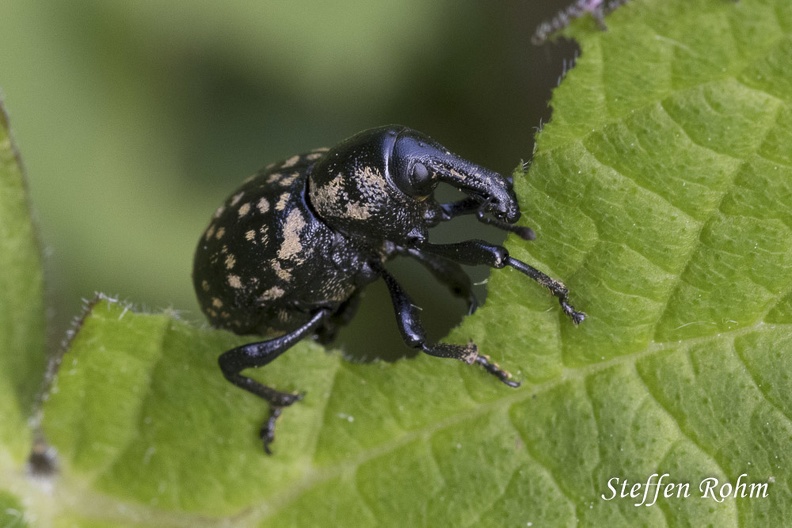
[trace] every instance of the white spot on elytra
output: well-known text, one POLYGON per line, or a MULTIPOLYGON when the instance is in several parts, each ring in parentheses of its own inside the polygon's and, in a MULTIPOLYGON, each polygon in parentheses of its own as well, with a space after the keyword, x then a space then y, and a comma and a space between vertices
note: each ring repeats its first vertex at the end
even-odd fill
POLYGON ((289 176, 284 178, 279 182, 281 186, 285 186, 283 187, 289 186, 300 176, 300 172, 295 172, 290 175, 289 176))
POLYGON ((280 263, 277 259, 272 259, 270 262, 272 270, 275 272, 278 277, 285 282, 290 282, 292 279, 292 275, 290 271, 283 268, 280 263))
POLYGON ((232 269, 235 265, 236 261, 235 256, 232 254, 228 254, 225 259, 225 265, 228 270, 232 269))
POLYGON ((299 161, 300 157, 300 156, 296 155, 289 158, 283 162, 282 167, 283 168, 288 168, 293 166, 299 161))
POLYGON ((241 206, 240 207, 238 211, 239 217, 242 217, 246 215, 250 212, 251 207, 249 203, 246 203, 241 206))
POLYGON ((284 291, 281 287, 273 286, 264 292, 260 295, 260 299, 265 301, 279 298, 284 295, 284 291))
POLYGON ((244 192, 240 192, 232 197, 230 204, 233 208, 240 201, 244 194, 244 192))
POLYGON ((276 211, 283 211, 285 208, 290 199, 290 193, 283 193, 280 197, 275 207, 276 211))
POLYGON ((227 281, 230 286, 236 289, 238 289, 242 288, 242 283, 240 277, 237 275, 228 275, 227 277, 227 281))
POLYGON ((262 214, 268 212, 270 207, 270 204, 266 197, 261 197, 257 203, 257 207, 258 209, 262 214))

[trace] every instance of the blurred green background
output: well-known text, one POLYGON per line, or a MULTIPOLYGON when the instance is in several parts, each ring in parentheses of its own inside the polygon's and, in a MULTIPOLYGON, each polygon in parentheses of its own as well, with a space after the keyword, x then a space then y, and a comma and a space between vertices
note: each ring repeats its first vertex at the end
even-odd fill
MULTIPOLYGON (((536 127, 549 118, 548 98, 574 48, 567 42, 534 47, 529 41, 534 28, 569 1, 497 0, 337 0, 332 2, 227 0, 223 2, 80 0, 68 1, 0 0, 0 86, 27 169, 30 190, 46 255, 52 344, 58 345, 71 319, 80 313, 82 299, 100 291, 151 309, 174 308, 189 320, 202 321, 190 284, 192 250, 213 211, 244 178, 265 164, 319 146, 329 146, 362 129, 388 123, 403 123, 425 132, 464 157, 506 174, 531 155, 536 127)), ((394 354, 404 354, 383 284, 370 287, 357 320, 340 336, 343 346, 357 356, 371 355, 372 343, 393 343, 394 354)), ((458 321, 466 309, 415 265, 396 261, 394 270, 421 307, 431 336, 438 338, 458 321)), ((486 277, 486 270, 473 270, 477 281, 486 277)), ((476 227, 467 222, 464 234, 476 227)))

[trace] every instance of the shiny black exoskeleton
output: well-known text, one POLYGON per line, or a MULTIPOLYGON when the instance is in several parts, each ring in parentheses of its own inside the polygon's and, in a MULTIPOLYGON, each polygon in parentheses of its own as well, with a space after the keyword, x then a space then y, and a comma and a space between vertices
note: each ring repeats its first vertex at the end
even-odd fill
POLYGON ((513 267, 549 289, 576 325, 586 316, 568 304, 566 287, 525 263, 510 257, 505 248, 474 239, 451 244, 429 243, 429 228, 460 215, 475 214, 480 221, 515 233, 525 239, 534 238, 530 228, 514 226, 520 215, 511 180, 456 156, 425 135, 402 126, 387 126, 362 132, 330 149, 321 149, 271 165, 245 181, 216 212, 199 243, 194 260, 193 281, 201 307, 213 325, 240 334, 259 334, 271 338, 229 350, 219 357, 220 368, 228 381, 265 399, 270 405, 270 415, 260 432, 267 454, 274 437, 275 422, 282 409, 300 399, 299 395, 277 391, 240 374, 245 368, 265 366, 305 336, 315 335, 323 342, 331 341, 338 327, 352 318, 362 288, 380 277, 385 281, 395 309, 397 324, 406 343, 431 355, 478 363, 509 386, 519 386, 506 371, 479 354, 474 344, 462 345, 428 343, 417 310, 393 276, 386 271, 383 263, 397 255, 411 256, 423 264, 434 276, 476 309, 470 280, 460 265, 487 265, 494 268, 513 267), (441 204, 434 199, 433 190, 443 181, 468 195, 460 201, 441 204))

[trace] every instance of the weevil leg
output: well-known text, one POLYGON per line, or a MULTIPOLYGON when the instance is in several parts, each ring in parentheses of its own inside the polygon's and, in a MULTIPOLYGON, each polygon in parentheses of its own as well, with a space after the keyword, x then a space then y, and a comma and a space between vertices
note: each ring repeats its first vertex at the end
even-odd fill
POLYGON ((452 202, 440 204, 440 207, 444 214, 441 220, 446 221, 459 216, 476 213, 481 207, 481 201, 468 197, 467 198, 452 202))
POLYGON ((491 360, 488 356, 479 354, 475 361, 483 367, 486 371, 495 376, 501 381, 507 385, 515 388, 520 386, 520 382, 518 382, 511 380, 511 374, 503 369, 496 363, 491 360))
POLYGON ((248 368, 265 366, 319 327, 330 314, 329 310, 323 309, 316 312, 308 322, 291 333, 269 340, 247 344, 230 350, 222 354, 217 361, 226 379, 235 385, 252 393, 267 401, 270 406, 270 415, 261 428, 260 434, 265 452, 271 454, 270 446, 274 440, 275 424, 283 409, 301 399, 302 395, 280 392, 241 374, 242 371, 248 368))
POLYGON ((519 260, 510 257, 508 252, 505 248, 479 240, 469 240, 451 244, 436 244, 424 243, 418 249, 427 253, 437 255, 454 261, 464 265, 485 265, 495 268, 511 267, 526 275, 550 291, 558 300, 564 313, 577 325, 585 319, 585 313, 578 311, 568 302, 568 291, 564 284, 550 277, 533 267, 519 260))
POLYGON ((380 266, 377 267, 386 284, 392 300, 399 329, 406 344, 414 348, 420 348, 423 352, 436 357, 457 359, 469 364, 478 363, 488 372, 494 375, 501 381, 511 387, 519 387, 519 382, 511 381, 511 374, 504 370, 484 356, 479 356, 476 344, 458 345, 439 343, 427 343, 425 332, 419 318, 418 309, 393 276, 380 266))
POLYGON ((440 208, 443 212, 443 216, 440 217, 440 221, 447 221, 459 216, 470 214, 475 214, 478 221, 505 231, 511 232, 523 239, 528 241, 536 239, 535 233, 530 227, 511 224, 486 215, 485 210, 485 204, 480 201, 469 197, 458 201, 442 204, 440 204, 440 208))
POLYGON ((361 298, 361 290, 357 290, 352 296, 341 304, 317 331, 317 341, 324 345, 332 343, 335 339, 340 328, 347 325, 353 318, 359 306, 361 298))
POLYGON ((437 280, 446 285, 453 295, 466 301, 468 305, 468 314, 474 313, 478 306, 478 302, 472 290, 472 284, 469 277, 459 264, 448 259, 425 253, 417 249, 408 249, 408 254, 420 262, 423 266, 427 268, 437 280))
POLYGON ((512 232, 524 240, 531 241, 536 239, 536 234, 529 226, 520 226, 508 223, 485 215, 484 211, 478 211, 476 214, 477 220, 482 223, 492 226, 505 231, 512 232))

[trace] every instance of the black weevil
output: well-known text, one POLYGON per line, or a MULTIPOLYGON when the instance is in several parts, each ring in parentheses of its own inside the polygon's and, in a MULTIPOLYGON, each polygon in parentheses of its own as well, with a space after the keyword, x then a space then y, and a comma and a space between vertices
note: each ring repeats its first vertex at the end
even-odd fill
POLYGON ((416 308, 393 276, 384 268, 384 263, 398 254, 415 258, 456 295, 466 299, 472 312, 476 306, 469 278, 460 265, 487 265, 494 268, 513 267, 548 289, 559 301, 563 312, 577 324, 586 316, 569 305, 567 287, 525 263, 511 257, 504 248, 477 239, 448 244, 429 243, 428 228, 461 215, 475 214, 478 220, 530 240, 534 238, 531 229, 513 225, 521 215, 510 179, 460 158, 424 134, 400 125, 365 130, 330 149, 319 149, 269 166, 246 180, 217 211, 199 242, 194 260, 193 281, 201 307, 213 325, 240 334, 257 334, 271 338, 232 349, 220 355, 219 365, 227 380, 269 402, 271 412, 260 433, 267 454, 274 437, 275 423, 283 408, 299 400, 301 395, 277 391, 241 374, 247 368, 265 366, 306 336, 315 335, 323 344, 331 341, 339 327, 352 319, 363 287, 381 277, 385 281, 395 309, 397 324, 406 344, 435 356, 477 363, 511 387, 519 386, 508 373, 479 353, 474 344, 460 345, 427 342, 416 308), (452 203, 437 203, 433 190, 443 181, 468 195, 452 203))

